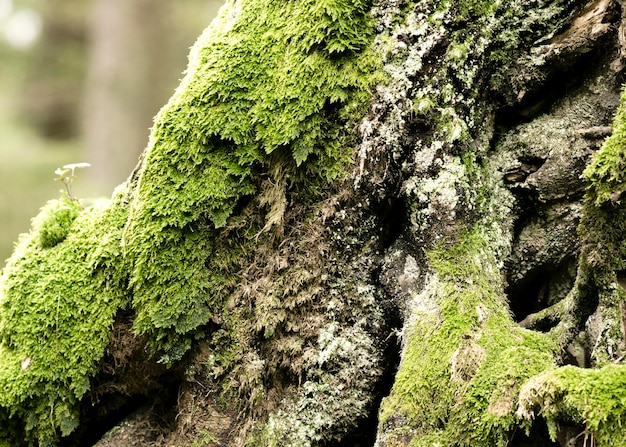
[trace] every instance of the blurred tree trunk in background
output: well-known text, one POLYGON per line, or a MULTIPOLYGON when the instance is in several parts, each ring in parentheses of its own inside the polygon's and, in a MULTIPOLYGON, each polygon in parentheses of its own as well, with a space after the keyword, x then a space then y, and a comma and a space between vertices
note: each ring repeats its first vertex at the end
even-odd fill
POLYGON ((206 24, 214 15, 221 2, 190 0, 179 2, 164 0, 93 0, 89 28, 88 69, 85 88, 84 109, 82 114, 83 134, 87 160, 93 165, 90 174, 99 192, 106 193, 114 186, 126 179, 137 162, 138 156, 146 145, 153 117, 172 93, 186 64, 186 50, 206 24))
POLYGON ((20 107, 22 116, 45 138, 60 140, 75 138, 79 130, 79 111, 82 93, 82 82, 85 72, 85 43, 86 33, 85 24, 88 2, 84 0, 48 0, 35 5, 42 19, 43 33, 28 60, 29 64, 23 88, 24 92, 20 107))

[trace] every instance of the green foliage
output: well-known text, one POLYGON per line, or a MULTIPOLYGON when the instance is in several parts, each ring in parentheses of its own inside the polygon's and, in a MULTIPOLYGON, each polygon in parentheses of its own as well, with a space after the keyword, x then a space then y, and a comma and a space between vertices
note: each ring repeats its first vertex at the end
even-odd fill
POLYGON ((236 263, 237 248, 218 255, 214 242, 242 199, 257 192, 261 173, 278 171, 272 165, 280 162, 286 185, 306 184, 308 190, 338 177, 351 156, 351 137, 345 124, 362 112, 377 72, 375 58, 367 46, 372 34, 367 1, 307 0, 278 3, 267 0, 230 2, 194 46, 187 74, 174 96, 158 115, 132 203, 129 221, 124 237, 128 257, 132 260, 131 283, 134 293, 133 305, 138 311, 136 330, 150 334, 172 360, 187 349, 190 332, 209 321, 214 308, 220 308, 230 285, 238 281, 230 266, 236 263))
POLYGON ((128 300, 124 293, 124 271, 120 248, 121 232, 127 216, 119 194, 112 202, 102 201, 83 211, 76 202, 63 198, 49 203, 35 220, 31 232, 22 236, 2 275, 0 286, 0 386, 4 392, 0 394, 0 440, 19 442, 23 439, 36 440, 39 445, 55 445, 57 439, 72 432, 78 423, 77 403, 89 388, 89 377, 95 373, 99 362, 109 341, 109 329, 119 308, 126 305, 128 300))

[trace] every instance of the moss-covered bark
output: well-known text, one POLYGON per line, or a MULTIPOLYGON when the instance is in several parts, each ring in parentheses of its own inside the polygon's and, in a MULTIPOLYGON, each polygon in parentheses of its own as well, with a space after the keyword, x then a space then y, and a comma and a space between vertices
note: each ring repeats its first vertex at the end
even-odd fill
POLYGON ((0 444, 13 445, 85 445, 89 426, 101 413, 111 417, 138 393, 161 405, 137 410, 96 445, 145 445, 321 446, 355 444, 474 446, 568 443, 584 430, 602 446, 621 442, 621 396, 608 391, 622 382, 624 293, 616 284, 624 278, 622 226, 623 112, 617 112, 612 135, 585 172, 588 191, 579 176, 607 133, 619 98, 618 5, 602 0, 582 4, 572 1, 381 1, 301 0, 279 3, 262 0, 232 0, 194 46, 185 78, 168 104, 160 111, 140 165, 109 201, 86 206, 66 196, 45 206, 3 271, 0 316, 0 381, 7 392, 0 396, 0 444), (147 440, 145 426, 161 434, 147 440), (567 89, 560 89, 561 78, 573 79, 567 89))
POLYGON ((37 441, 39 445, 54 445, 59 436, 68 436, 79 424, 78 404, 90 387, 89 378, 97 372, 98 364, 109 342, 109 330, 119 309, 128 305, 123 261, 119 243, 126 216, 126 208, 119 206, 124 192, 119 192, 110 203, 97 203, 85 209, 67 197, 48 203, 34 220, 31 232, 22 236, 2 274, 2 316, 0 329, 2 334, 0 376, 3 391, 0 398, 0 441, 9 446, 37 441))

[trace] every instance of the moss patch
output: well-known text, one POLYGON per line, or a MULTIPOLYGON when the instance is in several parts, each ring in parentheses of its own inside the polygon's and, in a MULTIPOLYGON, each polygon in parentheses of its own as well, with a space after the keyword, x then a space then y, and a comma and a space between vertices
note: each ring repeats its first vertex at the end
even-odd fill
MULTIPOLYGON (((79 422, 77 409, 109 341, 108 332, 118 309, 130 306, 136 315, 133 329, 146 335, 154 352, 169 366, 180 360, 198 339, 212 352, 203 370, 239 397, 245 409, 256 408, 283 379, 289 381, 309 367, 306 386, 337 404, 347 395, 359 409, 346 411, 339 431, 331 427, 335 422, 311 423, 314 439, 337 439, 370 402, 365 393, 377 375, 377 348, 368 337, 372 321, 364 319, 335 334, 319 312, 302 322, 299 306, 317 311, 328 303, 315 303, 321 281, 330 283, 329 275, 322 281, 301 265, 283 274, 285 291, 269 284, 268 301, 245 302, 246 291, 241 291, 244 266, 259 257, 270 263, 276 240, 264 233, 283 224, 289 201, 312 204, 329 183, 344 176, 353 154, 355 122, 365 111, 374 81, 380 80, 378 56, 369 48, 373 37, 369 1, 301 0, 277 4, 268 0, 230 0, 192 49, 188 71, 178 90, 157 117, 148 148, 128 190, 115 196, 112 202, 82 209, 68 199, 51 202, 33 222, 33 231, 23 239, 3 275, 0 360, 0 381, 8 391, 0 397, 0 440, 23 439, 47 446, 73 431, 79 422), (367 357, 363 385, 343 392, 334 375, 361 354, 367 357), (313 349, 320 326, 335 335, 313 349), (293 353, 301 355, 296 366, 287 364, 293 353)), ((293 402, 305 402, 318 416, 323 410, 302 389, 293 402)), ((360 289, 334 282, 334 294, 361 295, 360 289)), ((293 222, 300 224, 318 217, 307 210, 293 222)), ((371 292, 362 293, 376 313, 371 292)), ((337 317, 339 327, 353 314, 337 317)))
MULTIPOLYGON (((380 296, 374 285, 372 259, 378 248, 378 223, 360 206, 351 207, 335 195, 327 201, 289 211, 284 224, 285 236, 272 243, 273 234, 263 233, 243 268, 240 286, 229 299, 219 328, 203 346, 211 346, 204 367, 220 381, 223 387, 239 395, 241 403, 249 409, 253 423, 245 436, 247 445, 274 445, 309 446, 338 442, 364 418, 371 409, 383 361, 381 334, 385 329, 380 296), (336 206, 337 212, 327 210, 336 206)), ((245 225, 260 225, 255 199, 243 212, 251 211, 258 218, 233 216, 231 224, 241 219, 245 225)))
POLYGON ((608 272, 626 269, 626 205, 626 137, 626 90, 622 94, 619 108, 614 119, 612 135, 606 140, 602 148, 594 157, 592 162, 585 170, 583 176, 589 183, 585 199, 580 229, 587 259, 592 266, 608 272))
POLYGON ((63 241, 67 236, 73 222, 79 214, 81 207, 79 203, 66 197, 60 199, 51 201, 41 211, 32 222, 33 231, 39 235, 39 243, 42 248, 49 248, 54 246, 63 241))
POLYGON ((588 436, 595 440, 596 445, 603 446, 626 445, 626 433, 622 428, 626 420, 626 369, 621 365, 609 365, 599 369, 582 369, 569 366, 545 372, 529 381, 521 391, 519 415, 529 419, 540 416, 546 420, 552 437, 555 438, 560 424, 569 422, 583 425, 588 436))
POLYGON ((583 215, 579 229, 583 243, 581 261, 585 273, 596 286, 599 294, 600 313, 596 312, 595 318, 605 318, 606 325, 596 343, 594 360, 604 367, 596 369, 582 369, 568 366, 549 370, 529 380, 521 391, 518 415, 528 420, 541 416, 547 421, 551 436, 555 439, 560 425, 564 423, 577 424, 583 426, 587 435, 598 445, 623 445, 626 441, 626 436, 621 428, 626 414, 626 370, 623 365, 613 363, 613 358, 607 359, 607 352, 623 345, 623 329, 621 325, 624 292, 614 284, 616 270, 619 278, 626 266, 626 244, 624 240, 626 213, 621 196, 626 189, 626 108, 626 93, 622 92, 621 103, 614 120, 613 131, 584 173, 584 177, 589 183, 584 200, 583 215))
POLYGON ((306 0, 278 4, 264 0, 229 2, 193 48, 186 77, 171 100, 158 115, 131 208, 129 223, 124 236, 128 257, 132 259, 131 282, 134 291, 133 306, 139 311, 135 327, 140 332, 151 333, 170 361, 177 359, 190 346, 187 334, 209 321, 214 310, 222 307, 230 286, 238 281, 227 265, 238 256, 236 247, 222 259, 218 259, 214 242, 242 199, 259 191, 262 172, 283 173, 274 181, 282 189, 303 187, 310 191, 339 176, 350 158, 352 145, 348 122, 362 112, 373 81, 376 77, 376 59, 368 46, 372 33, 368 16, 369 2, 319 1, 306 0))
POLYGON ((54 445, 59 438, 72 432, 78 423, 77 404, 89 388, 89 379, 94 373, 109 341, 109 331, 115 315, 119 308, 128 304, 125 288, 120 243, 122 230, 126 217, 120 193, 111 202, 103 201, 83 210, 76 203, 64 198, 48 203, 34 221, 32 232, 22 236, 2 275, 1 283, 0 332, 0 384, 3 390, 0 396, 0 440, 18 444, 24 439, 36 440, 40 446, 54 445))
POLYGON ((415 298, 412 324, 408 325, 402 361, 391 395, 384 401, 381 413, 381 426, 387 426, 384 445, 400 445, 425 446, 435 442, 445 445, 491 446, 505 443, 516 423, 517 394, 520 386, 526 379, 552 365, 556 345, 546 336, 521 329, 514 324, 509 314, 496 261, 492 250, 494 242, 478 229, 463 236, 459 244, 449 249, 431 251, 429 258, 435 271, 425 290, 415 298))

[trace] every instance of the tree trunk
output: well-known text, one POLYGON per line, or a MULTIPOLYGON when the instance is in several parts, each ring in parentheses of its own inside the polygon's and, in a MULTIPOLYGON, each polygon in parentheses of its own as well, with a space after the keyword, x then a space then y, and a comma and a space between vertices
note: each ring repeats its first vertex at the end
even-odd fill
POLYGON ((315 1, 232 0, 194 45, 185 79, 157 118, 139 167, 108 201, 85 206, 68 196, 49 203, 33 221, 31 233, 21 239, 2 276, 0 367, 0 441, 10 445, 168 446, 173 445, 284 446, 609 446, 626 444, 622 418, 626 414, 625 323, 626 244, 625 171, 626 94, 620 103, 623 49, 622 3, 608 0, 575 1, 315 1))
POLYGON ((21 117, 36 129, 39 134, 46 138, 61 140, 75 139, 79 132, 79 115, 80 95, 85 69, 85 31, 86 2, 79 0, 52 0, 39 3, 37 11, 42 15, 43 32, 27 58, 29 60, 24 76, 15 75, 20 81, 19 102, 21 117))

